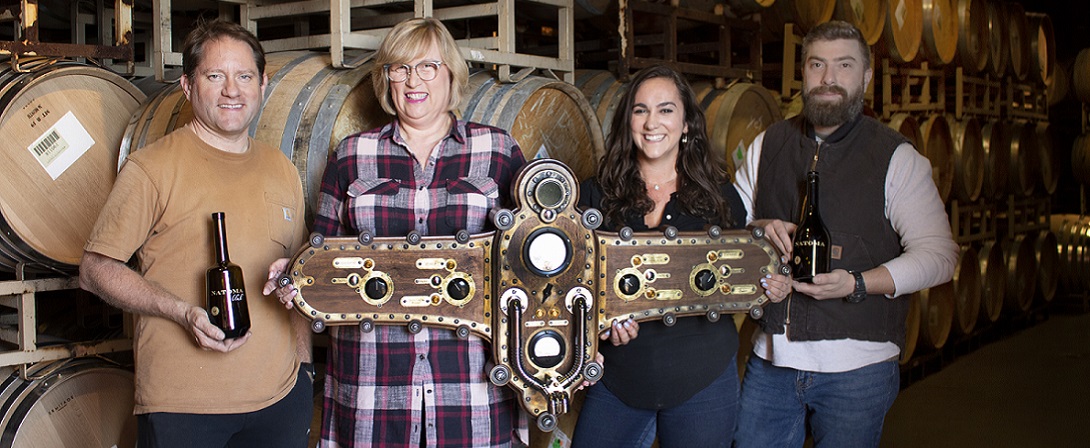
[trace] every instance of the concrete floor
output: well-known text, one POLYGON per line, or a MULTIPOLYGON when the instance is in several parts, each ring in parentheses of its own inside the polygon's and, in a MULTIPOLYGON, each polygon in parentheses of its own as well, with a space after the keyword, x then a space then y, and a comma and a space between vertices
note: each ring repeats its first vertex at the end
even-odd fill
POLYGON ((1090 314, 1052 314, 1047 319, 948 361, 934 362, 941 369, 904 388, 886 418, 881 447, 923 447, 933 448, 948 447, 1090 447, 1090 314))

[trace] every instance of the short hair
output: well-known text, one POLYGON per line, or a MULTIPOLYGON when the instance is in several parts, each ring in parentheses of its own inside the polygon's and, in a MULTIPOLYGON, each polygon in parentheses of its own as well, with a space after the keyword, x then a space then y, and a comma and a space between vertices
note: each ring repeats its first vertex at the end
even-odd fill
POLYGON ((388 64, 402 64, 421 56, 433 42, 438 46, 445 66, 450 70, 451 75, 450 94, 448 110, 453 111, 459 106, 464 90, 468 84, 469 70, 458 46, 447 28, 437 19, 428 17, 408 19, 397 24, 384 38, 374 58, 371 72, 375 95, 384 110, 389 114, 397 116, 397 112, 390 99, 390 82, 386 76, 384 66, 388 64))
POLYGON ((224 38, 228 38, 243 42, 250 46, 257 69, 259 77, 264 77, 266 61, 264 50, 255 35, 239 24, 220 19, 208 21, 202 20, 197 22, 194 29, 184 38, 182 55, 183 59, 183 72, 190 80, 197 75, 196 71, 203 60, 205 45, 210 42, 224 38))
POLYGON ((860 31, 852 24, 844 21, 834 20, 819 24, 810 30, 804 38, 802 42, 802 60, 806 61, 812 43, 816 41, 828 41, 844 39, 849 40, 853 40, 857 42, 863 57, 864 68, 869 68, 871 64, 871 51, 870 47, 860 31))

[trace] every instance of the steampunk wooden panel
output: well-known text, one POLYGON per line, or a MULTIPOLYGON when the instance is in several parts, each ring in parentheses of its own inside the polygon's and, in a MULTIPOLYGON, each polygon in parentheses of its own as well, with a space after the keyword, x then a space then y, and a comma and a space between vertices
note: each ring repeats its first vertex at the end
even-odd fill
POLYGON ((596 210, 585 215, 574 208, 578 201, 578 182, 570 170, 553 160, 539 159, 527 164, 516 180, 513 194, 517 207, 514 211, 501 210, 493 214, 493 221, 498 229, 496 248, 498 261, 494 266, 499 298, 494 323, 496 339, 493 344, 496 366, 490 374, 493 384, 507 384, 521 394, 523 405, 537 420, 538 428, 550 432, 556 425, 556 415, 567 413, 571 397, 585 378, 595 380, 601 376, 601 366, 593 361, 597 350, 597 333, 594 320, 602 311, 602 302, 596 300, 594 278, 595 250, 593 230, 601 220, 596 210))
POLYGON ((758 319, 762 314, 762 306, 768 301, 759 280, 768 274, 782 271, 779 256, 771 244, 764 239, 762 231, 733 230, 723 231, 714 228, 708 232, 644 232, 632 234, 624 229, 619 233, 596 232, 600 260, 598 273, 602 295, 606 303, 606 311, 599 323, 599 329, 604 330, 614 319, 621 320, 629 318, 639 321, 662 319, 669 327, 678 317, 703 315, 714 321, 719 319, 721 314, 748 313, 758 319))
POLYGON ((299 291, 294 300, 295 307, 313 321, 312 328, 320 332, 327 325, 344 325, 359 324, 366 332, 378 324, 407 324, 410 331, 418 332, 422 325, 455 328, 461 338, 473 333, 491 339, 491 287, 488 275, 491 261, 491 248, 494 232, 474 235, 463 234, 458 237, 421 237, 414 233, 407 238, 331 237, 311 236, 311 247, 303 250, 291 261, 288 277, 299 291))

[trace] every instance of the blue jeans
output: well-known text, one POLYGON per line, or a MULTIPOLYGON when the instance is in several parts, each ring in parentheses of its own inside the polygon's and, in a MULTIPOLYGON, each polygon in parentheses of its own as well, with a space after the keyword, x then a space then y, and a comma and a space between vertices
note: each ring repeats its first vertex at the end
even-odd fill
POLYGON ((899 391, 899 367, 896 361, 887 361, 840 373, 817 373, 777 367, 755 355, 748 361, 742 389, 738 429, 735 435, 735 448, 802 447, 806 436, 807 418, 812 432, 815 447, 878 447, 885 415, 892 405, 899 391))
POLYGON ((739 384, 735 358, 728 365, 724 372, 708 386, 683 403, 675 407, 659 410, 632 408, 625 404, 600 383, 590 387, 580 413, 572 443, 573 448, 587 447, 598 448, 619 447, 630 448, 651 446, 657 435, 660 447, 728 447, 734 431, 737 416, 739 384))

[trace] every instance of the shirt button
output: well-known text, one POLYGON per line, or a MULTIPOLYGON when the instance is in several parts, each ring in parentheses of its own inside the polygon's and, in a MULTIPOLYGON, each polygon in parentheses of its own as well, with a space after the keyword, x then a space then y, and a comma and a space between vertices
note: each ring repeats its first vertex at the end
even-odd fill
POLYGON ((425 355, 424 354, 420 354, 419 356, 418 354, 419 359, 421 360, 425 359, 425 355))
POLYGON ((419 223, 423 224, 421 223, 423 223, 423 218, 421 218, 419 219, 419 223))
POLYGON ((424 190, 424 187, 422 186, 417 190, 422 191, 424 190))
POLYGON ((666 220, 671 220, 672 218, 672 216, 668 214, 665 217, 666 220))

